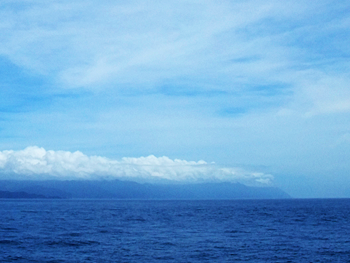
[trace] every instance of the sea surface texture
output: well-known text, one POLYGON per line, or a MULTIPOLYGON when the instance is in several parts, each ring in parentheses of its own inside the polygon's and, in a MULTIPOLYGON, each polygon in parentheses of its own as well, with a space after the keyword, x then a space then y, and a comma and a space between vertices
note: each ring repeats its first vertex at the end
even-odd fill
POLYGON ((350 199, 329 199, 293 200, 244 200, 222 201, 128 201, 106 200, 0 200, 0 262, 350 262, 350 199))

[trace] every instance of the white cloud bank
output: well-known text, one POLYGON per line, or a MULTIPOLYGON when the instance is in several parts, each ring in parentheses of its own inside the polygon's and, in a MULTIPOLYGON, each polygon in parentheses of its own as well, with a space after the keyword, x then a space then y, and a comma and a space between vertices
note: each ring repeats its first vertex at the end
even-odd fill
POLYGON ((239 182, 251 185, 270 185, 273 179, 272 175, 261 173, 249 172, 239 168, 235 168, 219 167, 201 160, 197 162, 177 159, 173 160, 167 157, 156 157, 152 155, 147 157, 133 158, 123 158, 120 160, 114 160, 98 156, 88 156, 78 151, 74 152, 45 150, 36 146, 32 146, 22 150, 16 151, 10 150, 0 151, 0 178, 7 179, 83 179, 121 179, 125 178, 130 179, 148 181, 163 179, 179 182, 201 182, 220 181, 239 182))

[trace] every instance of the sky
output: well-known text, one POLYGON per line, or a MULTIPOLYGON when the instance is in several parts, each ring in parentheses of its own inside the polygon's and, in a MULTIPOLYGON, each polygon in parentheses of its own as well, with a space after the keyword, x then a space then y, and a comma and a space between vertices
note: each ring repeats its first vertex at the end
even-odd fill
POLYGON ((54 1, 32 0, 1 0, 0 8, 0 179, 130 178, 143 181, 164 180, 180 182, 195 182, 216 181, 239 182, 249 185, 280 187, 292 196, 301 198, 350 197, 350 2, 343 0, 282 1, 272 0, 218 1, 202 0, 152 1, 58 0, 54 1))

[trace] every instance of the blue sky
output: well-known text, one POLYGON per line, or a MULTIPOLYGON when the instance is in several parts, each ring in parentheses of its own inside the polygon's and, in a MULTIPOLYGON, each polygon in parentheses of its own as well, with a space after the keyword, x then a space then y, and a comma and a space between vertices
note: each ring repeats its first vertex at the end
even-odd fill
MULTIPOLYGON (((181 165, 197 165, 201 159, 210 167, 202 174, 209 177, 209 171, 226 180, 230 174, 244 174, 247 178, 272 179, 272 184, 280 187, 295 197, 350 197, 350 74, 350 4, 344 0, 337 1, 317 0, 308 2, 300 1, 191 1, 51 1, 5 1, 0 3, 0 158, 0 174, 13 173, 16 165, 22 168, 21 173, 38 174, 41 170, 37 167, 45 158, 45 164, 56 165, 67 154, 79 151, 85 161, 79 162, 81 166, 91 165, 89 156, 99 156, 106 159, 110 165, 120 165, 124 157, 137 158, 156 168, 152 172, 134 168, 145 175, 158 175, 169 171, 159 167, 180 160, 181 165), (24 170, 20 163, 31 163, 24 170), (47 160, 49 151, 53 159, 47 160)), ((200 180, 199 170, 178 170, 174 173, 179 179, 184 174, 200 180)), ((97 174, 102 170, 90 168, 97 174)), ((105 172, 117 173, 114 168, 105 172)))

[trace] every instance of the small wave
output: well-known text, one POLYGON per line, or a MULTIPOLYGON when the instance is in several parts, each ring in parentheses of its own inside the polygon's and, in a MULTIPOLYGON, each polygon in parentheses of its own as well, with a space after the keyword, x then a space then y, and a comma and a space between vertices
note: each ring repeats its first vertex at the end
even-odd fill
POLYGON ((17 228, 7 227, 1 227, 0 230, 9 231, 18 231, 18 229, 17 228))
POLYGON ((79 233, 74 232, 72 233, 67 234, 72 237, 78 237, 82 235, 83 234, 79 233))
POLYGON ((94 241, 88 240, 90 241, 50 241, 46 242, 46 245, 51 246, 55 246, 72 247, 88 246, 93 245, 99 245, 100 243, 101 242, 94 241))
POLYGON ((125 219, 127 220, 125 221, 131 221, 140 222, 144 222, 147 220, 142 217, 129 217, 125 219))
POLYGON ((2 239, 4 240, 0 240, 0 245, 19 245, 22 243, 14 240, 2 239))

